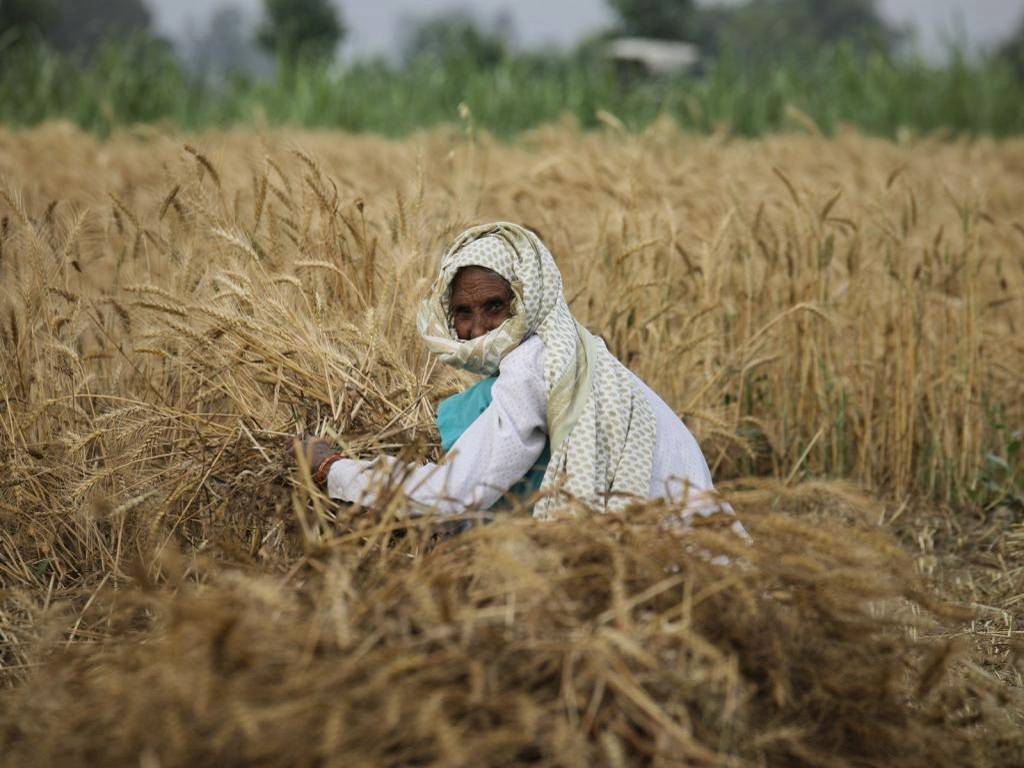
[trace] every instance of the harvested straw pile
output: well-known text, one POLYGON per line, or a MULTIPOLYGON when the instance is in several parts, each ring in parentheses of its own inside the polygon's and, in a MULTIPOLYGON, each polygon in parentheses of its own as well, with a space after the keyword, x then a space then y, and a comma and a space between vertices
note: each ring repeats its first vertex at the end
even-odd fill
POLYGON ((1008 425, 1024 423, 1024 347, 1020 341, 1024 184, 1022 143, 891 145, 854 136, 725 143, 656 127, 640 138, 544 130, 511 147, 440 132, 402 143, 326 135, 207 135, 184 147, 176 136, 123 136, 102 144, 60 126, 0 136, 0 164, 7 178, 0 229, 0 455, 4 470, 0 500, 0 759, 8 764, 475 765, 479 764, 998 765, 1022 761, 1018 603, 1024 589, 1018 487, 1012 470, 995 475, 985 455, 1012 460, 1008 425), (718 527, 666 531, 657 505, 624 516, 541 525, 518 513, 453 539, 432 518, 405 519, 400 497, 371 512, 335 507, 279 461, 280 442, 299 431, 326 433, 353 452, 437 456, 433 403, 465 383, 424 356, 410 317, 444 243, 461 227, 490 217, 523 221, 541 231, 559 260, 575 312, 688 420, 757 544, 748 549, 718 527), (987 530, 983 554, 965 531, 987 530))
POLYGON ((652 510, 625 521, 611 519, 541 525, 522 520, 502 522, 428 548, 416 529, 389 543, 378 528, 364 544, 344 535, 286 579, 219 572, 202 591, 190 588, 177 555, 161 571, 172 594, 151 584, 86 613, 123 639, 78 653, 62 654, 9 698, 4 738, 12 764, 130 764, 143 757, 159 765, 618 765, 650 762, 711 765, 891 765, 956 766, 997 762, 999 748, 1012 748, 1012 734, 987 743, 975 739, 979 721, 997 729, 1006 694, 981 674, 946 678, 959 646, 949 641, 912 643, 899 628, 927 625, 904 611, 929 607, 907 558, 876 536, 830 531, 782 516, 747 516, 759 543, 751 551, 719 532, 665 533, 652 510), (711 565, 691 548, 741 558, 732 568, 711 565), (880 608, 898 597, 906 600, 903 614, 880 608))

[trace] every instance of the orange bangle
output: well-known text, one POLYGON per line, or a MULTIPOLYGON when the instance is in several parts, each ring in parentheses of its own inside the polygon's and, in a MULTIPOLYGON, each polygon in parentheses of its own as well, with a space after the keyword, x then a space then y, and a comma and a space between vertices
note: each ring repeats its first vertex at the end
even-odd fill
POLYGON ((317 484, 322 485, 325 483, 331 466, 337 461, 345 457, 339 453, 334 453, 327 457, 320 463, 315 472, 313 478, 317 484))

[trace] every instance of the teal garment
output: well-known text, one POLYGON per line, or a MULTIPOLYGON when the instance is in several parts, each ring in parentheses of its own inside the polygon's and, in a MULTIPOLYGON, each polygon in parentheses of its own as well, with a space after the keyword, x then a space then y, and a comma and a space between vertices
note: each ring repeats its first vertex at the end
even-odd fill
MULTIPOLYGON (((487 408, 492 403, 492 388, 498 377, 490 377, 484 379, 465 391, 452 396, 442 401, 438 406, 437 423, 441 438, 441 446, 445 452, 449 451, 456 441, 487 408)), ((550 443, 548 440, 541 456, 520 482, 511 488, 509 493, 520 498, 529 497, 540 488, 547 465, 550 459, 550 443)))

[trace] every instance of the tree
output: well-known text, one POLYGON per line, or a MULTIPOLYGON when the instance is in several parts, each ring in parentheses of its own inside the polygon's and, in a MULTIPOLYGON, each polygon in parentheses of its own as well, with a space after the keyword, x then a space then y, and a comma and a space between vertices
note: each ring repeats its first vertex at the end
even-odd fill
POLYGON ((752 0, 744 5, 733 8, 708 9, 705 36, 716 50, 727 48, 745 55, 754 64, 770 62, 783 56, 807 58, 823 47, 845 44, 860 52, 872 51, 891 54, 906 35, 906 31, 890 24, 878 10, 876 0, 831 0, 827 4, 811 0, 752 0))
POLYGON ((189 28, 188 57, 188 66, 208 79, 218 81, 232 75, 251 75, 255 76, 271 74, 273 70, 273 62, 256 45, 252 37, 250 20, 239 5, 225 4, 214 9, 200 31, 194 28, 189 28))
POLYGON ((131 38, 147 37, 151 35, 151 16, 148 9, 141 0, 56 0, 56 15, 46 34, 47 41, 57 50, 91 56, 104 42, 121 41, 131 38))
POLYGON ((150 35, 151 25, 150 13, 142 0, 0 0, 0 34, 11 34, 24 41, 46 44, 59 52, 80 54, 88 58, 105 42, 150 35))
POLYGON ((7 42, 18 39, 33 38, 42 39, 56 17, 57 9, 56 0, 0 0, 0 38, 7 42))
POLYGON ((804 57, 823 47, 843 42, 863 51, 870 50, 891 53, 907 33, 887 22, 878 10, 876 0, 749 0, 745 3, 699 7, 691 0, 608 0, 619 19, 617 33, 622 34, 689 41, 700 45, 707 54, 729 49, 756 64, 762 64, 786 56, 804 57))
POLYGON ((610 5, 619 18, 619 32, 625 35, 687 41, 691 40, 697 28, 697 11, 693 0, 610 0, 610 5))
POLYGON ((509 36, 507 30, 511 25, 511 19, 499 16, 491 27, 485 28, 469 13, 460 9, 405 23, 406 27, 403 33, 403 55, 407 64, 425 60, 440 62, 465 61, 478 68, 489 68, 499 63, 507 54, 506 40, 509 36))
POLYGON ((1011 65, 1021 79, 1024 79, 1024 17, 1023 15, 1020 22, 1017 26, 1015 31, 1007 41, 998 49, 997 56, 1011 65))
POLYGON ((333 58, 336 48, 347 33, 347 29, 337 8, 328 0, 264 0, 265 17, 257 33, 257 39, 261 46, 284 62, 293 64, 300 59, 329 60, 333 58))
POLYGON ((890 25, 878 11, 876 0, 835 0, 825 3, 814 0, 753 0, 737 9, 737 16, 731 32, 738 38, 734 42, 766 50, 787 48, 803 55, 823 46, 846 43, 858 50, 891 53, 905 35, 904 31, 890 25))

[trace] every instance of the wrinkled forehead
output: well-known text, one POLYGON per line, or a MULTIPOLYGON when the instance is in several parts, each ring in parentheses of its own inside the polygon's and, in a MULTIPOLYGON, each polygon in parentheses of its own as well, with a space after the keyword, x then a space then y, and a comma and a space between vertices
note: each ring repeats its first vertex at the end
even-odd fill
POLYGON ((446 259, 443 266, 444 273, 448 284, 446 289, 451 290, 451 284, 459 270, 465 267, 474 266, 484 267, 498 274, 510 284, 515 283, 517 278, 515 267, 515 253, 500 237, 488 236, 470 242, 446 259))

